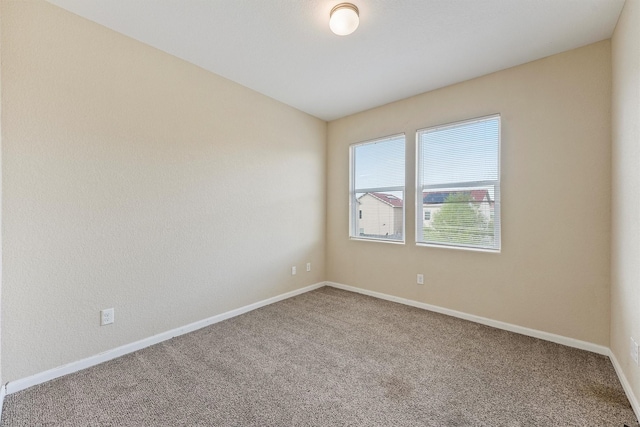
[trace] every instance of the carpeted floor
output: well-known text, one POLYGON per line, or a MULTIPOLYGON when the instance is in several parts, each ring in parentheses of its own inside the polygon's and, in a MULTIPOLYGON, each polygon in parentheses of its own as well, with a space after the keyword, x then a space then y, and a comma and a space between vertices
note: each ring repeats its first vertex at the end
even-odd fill
POLYGON ((103 364, 6 397, 2 426, 391 426, 613 426, 639 426, 610 361, 606 357, 426 311, 327 287, 254 311, 103 364))

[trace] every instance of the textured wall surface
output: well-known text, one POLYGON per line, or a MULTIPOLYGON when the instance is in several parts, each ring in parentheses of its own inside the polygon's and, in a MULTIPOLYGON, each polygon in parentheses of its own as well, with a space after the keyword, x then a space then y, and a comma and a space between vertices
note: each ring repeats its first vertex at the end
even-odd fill
MULTIPOLYGON (((2 168, 2 116, 2 24, 3 20, 1 10, 0 11, 0 301, 1 303, 2 297, 2 247, 3 243, 2 234, 2 168)), ((2 380, 3 376, 2 377, 1 339, 0 340, 0 384, 5 384, 2 380)), ((0 303, 0 338, 1 338, 2 324, 2 307, 0 303)))
POLYGON ((406 298, 605 346, 609 345, 610 221, 610 130, 610 94, 611 78, 610 41, 595 44, 390 104, 328 123, 327 280, 406 298), (415 246, 415 198, 415 133, 417 129, 494 113, 502 114, 502 250, 499 254, 415 246), (406 245, 348 240, 349 144, 401 132, 405 132, 407 140, 407 184, 406 245), (425 286, 416 285, 416 273, 425 274, 425 286))
POLYGON ((640 400, 640 369, 630 357, 630 337, 640 344, 640 140, 640 0, 627 0, 612 40, 613 89, 612 94, 612 137, 613 141, 612 156, 612 250, 611 265, 612 273, 611 296, 611 351, 619 362, 635 396, 636 406, 640 400))
POLYGON ((157 50, 43 2, 2 2, 2 112, 4 235, 2 362, 4 382, 21 378, 220 313, 324 280, 326 123, 157 50), (115 307, 115 325, 99 327, 99 309, 115 307), (306 261, 314 264, 311 273, 303 271, 306 261), (298 265, 298 276, 289 275, 292 265, 298 265))
POLYGON ((1 1, 1 98, 3 267, 2 276, 2 384, 226 311, 326 279, 608 346, 611 279, 611 345, 638 395, 640 379, 628 356, 628 336, 640 338, 638 257, 639 145, 638 0, 628 0, 611 47, 609 40, 330 122, 323 122, 217 76, 43 2, 1 1), (348 240, 348 144, 400 132, 407 133, 407 206, 414 206, 415 129, 494 113, 502 114, 502 253, 496 254, 414 246, 414 211, 407 211, 405 246, 348 240), (99 327, 99 309, 115 306, 116 324, 99 327), (611 122, 611 56, 613 51, 613 126, 611 122), (416 273, 424 273, 426 285, 415 285, 416 273), (613 182, 611 176, 611 131, 613 127, 613 182), (312 273, 303 272, 305 262, 313 262, 312 273), (290 266, 298 265, 298 275, 290 276, 290 266), (613 192, 613 216, 610 212, 610 188, 613 192))

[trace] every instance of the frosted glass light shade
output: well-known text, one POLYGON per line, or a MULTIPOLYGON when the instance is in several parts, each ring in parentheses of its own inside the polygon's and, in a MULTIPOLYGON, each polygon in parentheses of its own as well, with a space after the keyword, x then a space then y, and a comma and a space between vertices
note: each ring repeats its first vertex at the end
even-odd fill
POLYGON ((338 35, 347 35, 353 33, 358 28, 359 22, 359 10, 355 5, 348 3, 342 3, 335 6, 331 11, 329 24, 332 31, 338 35))

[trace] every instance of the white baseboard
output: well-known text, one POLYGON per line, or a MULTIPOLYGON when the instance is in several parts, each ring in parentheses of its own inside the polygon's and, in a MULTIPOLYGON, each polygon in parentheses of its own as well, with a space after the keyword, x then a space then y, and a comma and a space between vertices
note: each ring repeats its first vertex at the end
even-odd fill
POLYGON ((620 365, 612 351, 607 347, 571 338, 490 319, 416 301, 351 286, 333 282, 326 282, 327 286, 354 292, 378 298, 451 316, 513 332, 580 349, 603 355, 608 356, 612 362, 614 368, 637 419, 640 420, 640 404, 631 387, 620 365))
POLYGON ((333 287, 366 295, 402 304, 463 319, 493 327, 552 342, 584 350, 603 355, 610 355, 609 348, 604 346, 533 329, 470 314, 416 301, 351 286, 333 282, 326 282, 327 286, 333 287))
POLYGON ((10 382, 0 387, 0 418, 3 402, 5 396, 51 380, 71 373, 79 371, 170 339, 248 312, 325 286, 329 286, 435 312, 471 321, 509 331, 596 353, 609 356, 636 415, 640 420, 640 406, 617 360, 607 347, 550 333, 511 324, 399 297, 333 282, 321 282, 316 284, 292 291, 233 310, 125 345, 104 352, 99 354, 24 378, 10 382))
POLYGON ((626 395, 630 403, 638 421, 640 421, 640 403, 634 394, 632 389, 614 353, 611 350, 609 356, 619 379, 622 385, 626 395))
POLYGON ((9 382, 1 390, 7 394, 11 394, 62 376, 82 370, 167 340, 237 316, 254 310, 325 286, 325 282, 321 282, 303 288, 292 291, 217 315, 131 343, 100 353, 96 355, 55 368, 24 378, 9 382))
POLYGON ((3 384, 1 387, 0 385, 0 423, 1 425, 2 417, 2 412, 4 400, 7 393, 5 384, 4 386, 3 384))

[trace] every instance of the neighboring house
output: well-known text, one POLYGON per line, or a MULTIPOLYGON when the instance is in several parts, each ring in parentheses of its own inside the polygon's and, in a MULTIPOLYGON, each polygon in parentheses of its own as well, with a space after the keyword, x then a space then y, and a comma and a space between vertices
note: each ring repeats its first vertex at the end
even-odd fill
MULTIPOLYGON (((403 225, 403 200, 391 194, 385 193, 366 193, 358 198, 358 215, 357 219, 358 235, 374 237, 380 236, 384 237, 401 236, 403 225)), ((482 190, 423 192, 423 227, 430 227, 436 213, 440 211, 447 198, 452 194, 461 193, 470 194, 473 204, 488 221, 491 217, 491 211, 493 204, 488 190, 482 190)))
POLYGON ((439 212, 447 198, 452 194, 462 193, 466 194, 470 194, 473 205, 477 207, 482 215, 488 220, 491 218, 491 209, 493 205, 493 201, 490 199, 490 195, 488 189, 479 189, 481 190, 461 191, 449 191, 427 192, 423 192, 423 227, 431 227, 432 222, 436 213, 439 212))
POLYGON ((358 235, 362 236, 379 237, 391 237, 398 236, 399 239, 402 234, 403 228, 403 200, 391 194, 383 193, 366 193, 358 198, 358 214, 357 219, 358 235))

